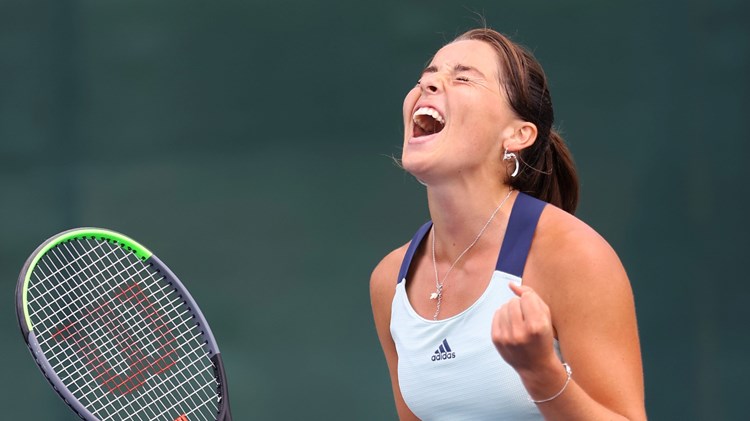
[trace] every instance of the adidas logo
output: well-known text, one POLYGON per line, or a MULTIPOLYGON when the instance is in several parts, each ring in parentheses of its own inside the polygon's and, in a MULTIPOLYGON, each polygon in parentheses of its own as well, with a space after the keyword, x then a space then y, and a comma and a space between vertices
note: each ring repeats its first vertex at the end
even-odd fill
POLYGON ((444 339, 435 352, 432 356, 430 360, 435 361, 446 360, 456 358, 456 352, 452 351, 446 339, 444 339))

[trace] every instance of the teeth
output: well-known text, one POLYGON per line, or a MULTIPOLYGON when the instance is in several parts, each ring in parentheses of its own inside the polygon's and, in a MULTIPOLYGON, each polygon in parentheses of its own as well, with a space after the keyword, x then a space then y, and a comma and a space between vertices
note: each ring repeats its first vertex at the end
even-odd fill
POLYGON ((413 120, 416 124, 416 118, 421 115, 426 115, 432 117, 442 125, 444 125, 445 121, 443 117, 439 114, 437 110, 429 107, 421 107, 415 111, 413 115, 413 120))

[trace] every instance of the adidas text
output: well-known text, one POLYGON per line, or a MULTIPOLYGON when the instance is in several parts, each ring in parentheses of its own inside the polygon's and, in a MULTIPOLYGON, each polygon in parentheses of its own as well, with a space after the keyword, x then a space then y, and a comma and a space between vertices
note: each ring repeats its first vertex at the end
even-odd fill
POLYGON ((432 355, 431 360, 433 361, 437 361, 451 359, 456 357, 456 353, 454 352, 445 352, 441 353, 432 355))

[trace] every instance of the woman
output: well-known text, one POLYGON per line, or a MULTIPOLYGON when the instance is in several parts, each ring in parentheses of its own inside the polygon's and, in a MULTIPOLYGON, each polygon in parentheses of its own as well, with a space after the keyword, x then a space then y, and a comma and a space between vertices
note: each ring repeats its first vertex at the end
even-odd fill
POLYGON ((375 324, 389 368, 397 411, 401 419, 614 420, 645 420, 642 368, 632 292, 624 269, 614 251, 596 232, 572 215, 578 200, 577 177, 566 145, 552 127, 553 111, 546 79, 539 64, 530 53, 491 29, 474 29, 462 35, 439 50, 403 102, 404 126, 403 167, 426 185, 431 218, 408 243, 387 255, 371 274, 371 297, 375 324))

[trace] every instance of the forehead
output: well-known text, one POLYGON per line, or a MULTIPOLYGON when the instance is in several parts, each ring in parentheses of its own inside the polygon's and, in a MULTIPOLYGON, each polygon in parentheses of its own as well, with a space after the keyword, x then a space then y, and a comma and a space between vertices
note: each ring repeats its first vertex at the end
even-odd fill
POLYGON ((457 65, 461 65, 473 67, 480 71, 487 77, 498 77, 498 60, 496 52, 488 43, 477 40, 459 40, 446 45, 437 51, 430 64, 439 68, 446 67, 452 68, 457 65))

